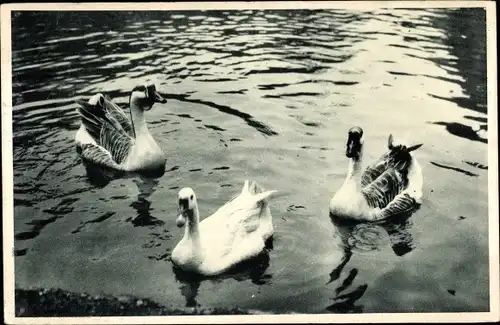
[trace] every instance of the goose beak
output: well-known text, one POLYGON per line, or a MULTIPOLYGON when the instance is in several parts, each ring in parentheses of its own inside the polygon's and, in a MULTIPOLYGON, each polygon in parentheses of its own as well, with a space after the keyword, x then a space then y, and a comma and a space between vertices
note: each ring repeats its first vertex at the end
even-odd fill
POLYGON ((185 215, 187 212, 189 208, 189 203, 188 199, 180 198, 179 201, 179 205, 178 209, 179 213, 179 217, 177 218, 176 223, 179 228, 184 226, 186 222, 186 218, 185 215))
POLYGON ((181 228, 185 225, 186 221, 185 216, 184 218, 183 213, 181 213, 176 220, 176 223, 179 228, 181 228))
POLYGON ((346 152, 346 157, 348 158, 352 158, 354 155, 353 145, 354 144, 350 143, 347 145, 346 152))
POLYGON ((157 91, 154 91, 154 102, 162 103, 166 103, 168 101, 160 95, 157 91))
POLYGON ((358 153, 359 153, 359 149, 355 142, 353 141, 349 141, 347 145, 346 152, 346 157, 349 158, 353 158, 357 157, 358 153))
POLYGON ((359 127, 354 127, 349 130, 347 142, 346 154, 347 158, 358 158, 361 149, 362 143, 362 138, 363 132, 361 128, 359 127))

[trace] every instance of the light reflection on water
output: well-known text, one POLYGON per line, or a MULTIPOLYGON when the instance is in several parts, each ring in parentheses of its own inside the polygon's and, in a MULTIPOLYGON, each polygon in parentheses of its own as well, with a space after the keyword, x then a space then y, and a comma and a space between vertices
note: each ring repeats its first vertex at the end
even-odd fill
POLYGON ((168 306, 240 307, 279 312, 483 311, 488 309, 487 210, 487 139, 474 130, 487 128, 486 116, 484 11, 466 9, 454 11, 436 10, 326 11, 268 11, 113 13, 15 13, 13 19, 13 94, 16 287, 52 287, 92 293, 129 294, 150 298, 168 306), (267 188, 283 192, 271 205, 276 232, 269 252, 227 276, 212 279, 192 278, 173 269, 168 256, 183 233, 175 227, 177 190, 190 185, 198 194, 202 216, 208 216, 240 189, 245 178, 253 178, 267 188), (167 172, 158 180, 128 178, 92 184, 75 152, 73 138, 79 125, 73 100, 102 92, 124 105, 132 87, 153 81, 169 103, 155 106, 147 115, 151 132, 168 156, 167 172), (390 131, 398 139, 425 142, 417 154, 425 174, 425 199, 423 207, 412 216, 373 225, 338 225, 328 217, 328 200, 344 179, 347 163, 343 154, 346 130, 355 123, 365 128, 367 160, 379 156, 390 131))

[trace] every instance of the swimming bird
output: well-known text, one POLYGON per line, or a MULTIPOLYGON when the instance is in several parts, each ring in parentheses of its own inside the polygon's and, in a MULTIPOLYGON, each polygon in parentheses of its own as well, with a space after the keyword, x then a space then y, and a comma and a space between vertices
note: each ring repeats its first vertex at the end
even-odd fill
POLYGON ((172 251, 171 259, 174 264, 181 269, 207 276, 212 276, 222 273, 237 264, 256 256, 264 250, 266 240, 272 236, 273 232, 272 216, 268 204, 268 200, 276 191, 262 191, 255 181, 250 182, 246 180, 240 193, 221 207, 212 215, 200 221, 197 199, 193 189, 189 188, 181 189, 178 196, 178 201, 180 213, 176 221, 178 227, 186 226, 184 236, 172 251))
POLYGON ((411 152, 421 147, 424 144, 419 144, 408 147, 401 145, 394 145, 392 133, 388 138, 388 151, 364 170, 362 166, 363 142, 363 130, 356 126, 349 129, 347 144, 346 155, 349 159, 349 167, 347 175, 343 184, 330 201, 330 214, 338 217, 363 221, 377 221, 402 213, 410 212, 422 202, 422 190, 423 180, 422 171, 416 159, 411 152))
POLYGON ((88 102, 77 100, 78 106, 77 111, 81 118, 81 125, 75 139, 77 150, 85 161, 114 170, 128 172, 163 174, 166 161, 165 155, 148 130, 144 112, 150 110, 155 103, 167 103, 165 99, 157 92, 154 84, 135 86, 129 97, 128 115, 117 105, 99 93, 90 98, 88 102))

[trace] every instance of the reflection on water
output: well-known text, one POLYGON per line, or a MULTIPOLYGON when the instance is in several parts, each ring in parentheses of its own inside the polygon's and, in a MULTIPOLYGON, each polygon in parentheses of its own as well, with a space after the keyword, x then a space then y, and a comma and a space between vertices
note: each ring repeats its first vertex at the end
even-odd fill
POLYGON ((470 8, 454 10, 312 10, 131 12, 14 12, 12 19, 14 200, 16 287, 52 287, 95 294, 137 294, 170 306, 242 307, 277 312, 338 313, 400 311, 483 311, 488 309, 487 139, 485 11, 470 8), (169 254, 183 234, 175 225, 178 189, 189 186, 197 190, 203 217, 214 213, 249 178, 284 194, 272 200, 271 208, 275 229, 272 248, 254 261, 213 280, 189 276, 172 268, 169 254), (415 214, 372 224, 338 224, 325 215, 331 195, 340 187, 347 168, 344 151, 346 131, 355 123, 366 130, 367 158, 374 160, 385 146, 388 132, 426 144, 417 154, 424 173, 424 204, 415 214), (75 152, 74 137, 79 124, 75 101, 102 92, 124 108, 132 87, 152 81, 169 102, 155 107, 145 115, 152 135, 168 157, 164 176, 157 178, 123 175, 84 164, 75 152), (443 287, 455 290, 452 296, 443 287))
POLYGON ((208 277, 193 273, 184 271, 173 265, 173 272, 177 281, 181 283, 179 288, 182 295, 186 300, 186 307, 196 307, 200 305, 195 301, 198 294, 198 289, 203 281, 210 281, 220 283, 228 279, 233 279, 239 282, 250 280, 251 283, 257 285, 262 285, 267 284, 271 278, 271 274, 265 274, 270 264, 270 259, 267 249, 262 252, 262 253, 248 261, 245 261, 235 266, 228 271, 215 277, 208 277))
MULTIPOLYGON (((331 217, 334 228, 342 240, 343 246, 344 254, 340 262, 332 271, 329 275, 329 280, 327 285, 333 282, 337 284, 340 277, 351 258, 353 254, 364 254, 380 250, 387 244, 386 240, 388 236, 393 252, 398 256, 402 256, 412 251, 415 246, 410 231, 411 225, 410 220, 411 214, 392 216, 390 219, 374 223, 362 223, 331 217)), ((355 303, 360 299, 368 288, 366 283, 360 285, 353 289, 351 287, 359 272, 357 268, 351 268, 346 277, 335 290, 334 303, 326 308, 327 311, 338 313, 358 313, 363 311, 363 306, 355 303), (346 292, 346 288, 351 290, 346 292)))
MULTIPOLYGON (((331 299, 335 301, 334 303, 326 307, 326 310, 333 313, 356 313, 362 312, 362 306, 355 305, 355 302, 361 298, 368 287, 366 283, 359 286, 351 290, 346 293, 346 290, 351 288, 352 285, 358 274, 358 268, 352 268, 344 280, 334 289, 335 296, 331 299)), ((330 275, 327 285, 333 282, 337 282, 349 261, 353 253, 351 248, 347 245, 344 248, 344 255, 339 265, 336 266, 329 275, 330 275)))
POLYGON ((369 223, 363 223, 341 219, 335 217, 331 217, 335 228, 340 234, 345 246, 348 251, 363 252, 369 252, 379 250, 386 242, 387 236, 394 253, 398 256, 402 256, 410 252, 414 247, 413 239, 410 232, 412 224, 410 219, 413 212, 393 216, 385 220, 369 223))
POLYGON ((100 188, 105 188, 112 180, 125 176, 122 172, 110 169, 107 169, 88 162, 82 161, 82 165, 83 165, 86 171, 87 181, 94 186, 100 188))
POLYGON ((150 210, 151 202, 147 198, 153 194, 157 185, 160 182, 156 179, 149 179, 144 177, 140 180, 134 179, 134 183, 136 184, 139 191, 137 198, 138 199, 129 205, 137 211, 137 215, 134 219, 130 218, 126 220, 129 221, 135 226, 148 226, 163 225, 164 223, 163 221, 156 218, 151 215, 150 210))
POLYGON ((465 79, 459 83, 468 97, 462 97, 442 98, 453 101, 463 108, 484 113, 487 113, 486 64, 486 53, 485 49, 486 39, 486 28, 477 28, 477 21, 485 21, 486 17, 486 10, 454 10, 442 21, 436 20, 433 24, 447 30, 447 36, 444 43, 449 46, 450 52, 457 58, 453 60, 443 60, 438 63, 448 69, 452 74, 459 75, 465 79), (475 45, 471 46, 473 41, 475 45))
POLYGON ((362 306, 355 305, 355 302, 362 297, 366 290, 369 287, 365 284, 360 286, 353 291, 347 294, 340 295, 333 298, 336 302, 326 308, 328 311, 336 313, 362 313, 362 306))
POLYGON ((33 219, 25 224, 29 225, 33 227, 28 231, 18 233, 14 236, 16 240, 25 240, 34 238, 39 235, 42 230, 49 224, 54 222, 58 219, 63 217, 69 213, 73 210, 72 204, 79 200, 76 198, 65 198, 60 201, 57 205, 48 209, 45 209, 42 211, 52 216, 45 219, 33 219))
POLYGON ((90 221, 81 222, 80 226, 71 232, 72 233, 77 233, 81 231, 87 224, 95 223, 99 223, 104 221, 111 217, 116 213, 114 212, 108 212, 104 214, 95 219, 89 220, 90 221))

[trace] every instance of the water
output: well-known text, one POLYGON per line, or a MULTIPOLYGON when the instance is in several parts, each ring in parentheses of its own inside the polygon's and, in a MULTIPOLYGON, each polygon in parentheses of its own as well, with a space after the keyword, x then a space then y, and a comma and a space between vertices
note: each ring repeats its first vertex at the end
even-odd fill
POLYGON ((13 13, 13 84, 15 267, 16 288, 51 287, 93 294, 131 294, 152 299, 166 306, 242 307, 272 312, 402 312, 489 311, 487 192, 487 140, 476 133, 471 127, 487 128, 485 78, 485 12, 479 9, 455 10, 297 11, 259 11, 120 13, 13 13), (174 271, 168 255, 183 234, 175 225, 177 191, 185 185, 196 189, 202 216, 208 216, 239 191, 246 178, 254 179, 266 188, 282 191, 271 205, 276 231, 270 252, 233 273, 214 279, 194 279, 174 271), (132 87, 150 81, 169 101, 155 106, 147 115, 151 132, 168 156, 165 176, 157 180, 119 179, 98 187, 90 182, 74 148, 74 135, 79 125, 74 100, 102 92, 124 105, 132 87), (383 152, 389 132, 399 141, 425 144, 415 153, 424 171, 424 204, 412 217, 379 224, 344 225, 332 223, 328 215, 328 201, 341 184, 348 168, 344 150, 347 130, 357 124, 365 130, 365 159, 370 162, 383 152))

